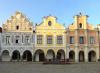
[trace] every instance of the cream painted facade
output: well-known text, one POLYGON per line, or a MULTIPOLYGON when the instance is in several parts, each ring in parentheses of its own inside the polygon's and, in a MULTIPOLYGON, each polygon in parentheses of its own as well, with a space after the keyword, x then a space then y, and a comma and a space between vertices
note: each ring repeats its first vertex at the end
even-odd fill
POLYGON ((87 20, 88 16, 86 15, 82 15, 81 13, 78 15, 74 16, 74 22, 66 28, 61 24, 57 22, 57 18, 53 16, 49 15, 50 16, 43 17, 42 22, 39 24, 34 25, 25 15, 20 12, 17 11, 14 15, 9 18, 2 27, 2 31, 0 34, 0 53, 1 61, 35 61, 39 62, 47 60, 51 61, 56 60, 64 60, 69 59, 69 61, 74 62, 97 62, 100 58, 100 25, 96 25, 98 26, 95 28, 90 24, 89 24, 87 20))
MULTIPOLYGON (((53 16, 46 16, 48 17, 44 17, 42 22, 38 25, 36 27, 36 36, 35 34, 36 38, 35 40, 37 41, 37 36, 41 35, 42 37, 42 43, 40 44, 39 45, 36 41, 35 44, 35 50, 33 51, 40 50, 45 54, 44 55, 46 59, 57 59, 59 55, 59 59, 66 59, 67 57, 66 42, 66 33, 65 35, 66 31, 66 30, 64 26, 63 27, 61 23, 60 25, 57 21, 57 18, 53 16), (57 36, 61 36, 62 40, 62 43, 61 44, 57 44, 57 36), (50 44, 47 43, 47 38, 48 36, 52 36, 52 43, 50 44), (60 52, 60 56, 59 54, 60 52)), ((39 61, 39 59, 36 60, 39 61)))

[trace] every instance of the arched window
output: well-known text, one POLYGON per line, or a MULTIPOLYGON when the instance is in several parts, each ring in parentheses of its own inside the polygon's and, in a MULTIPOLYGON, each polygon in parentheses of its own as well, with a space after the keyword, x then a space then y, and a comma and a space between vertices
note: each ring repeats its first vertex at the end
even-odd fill
POLYGON ((16 27, 17 31, 19 28, 18 24, 16 27))
POLYGON ((82 23, 80 23, 79 26, 79 28, 82 28, 82 23))

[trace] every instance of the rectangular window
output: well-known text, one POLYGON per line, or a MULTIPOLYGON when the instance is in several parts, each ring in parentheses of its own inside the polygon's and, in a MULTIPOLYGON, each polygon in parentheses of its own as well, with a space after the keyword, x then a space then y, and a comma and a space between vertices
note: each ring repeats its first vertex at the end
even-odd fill
POLYGON ((62 44, 63 42, 62 36, 57 36, 57 44, 62 44))
POLYGON ((90 36, 89 41, 90 44, 94 44, 95 40, 93 36, 90 36))
POLYGON ((37 44, 42 44, 42 35, 37 35, 37 44))
POLYGON ((52 36, 47 36, 47 44, 52 44, 52 36))
POLYGON ((18 44, 19 42, 19 36, 16 36, 16 38, 15 43, 18 44))
POLYGON ((79 42, 80 44, 84 44, 84 37, 82 36, 79 37, 79 42))
POLYGON ((70 36, 70 44, 74 44, 74 36, 70 36))
POLYGON ((9 44, 10 42, 10 36, 6 36, 6 44, 9 44))
POLYGON ((29 36, 26 36, 25 39, 26 43, 29 43, 29 36))

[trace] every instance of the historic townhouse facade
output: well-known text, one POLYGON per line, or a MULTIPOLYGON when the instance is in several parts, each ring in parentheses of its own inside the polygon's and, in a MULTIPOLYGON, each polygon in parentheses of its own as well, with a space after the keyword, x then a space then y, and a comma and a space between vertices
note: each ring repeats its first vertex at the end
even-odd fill
POLYGON ((2 27, 1 42, 1 53, 2 61, 22 61, 20 60, 24 61, 28 61, 26 60, 31 61, 32 59, 33 52, 34 46, 34 40, 35 42, 34 37, 35 37, 33 31, 33 26, 31 22, 21 13, 20 12, 16 12, 15 15, 11 16, 10 19, 9 18, 5 24, 4 23, 2 27))
POLYGON ((65 41, 66 37, 66 33, 65 35, 66 30, 64 26, 63 27, 61 23, 60 25, 57 21, 57 18, 53 16, 49 15, 51 16, 43 17, 43 21, 38 25, 36 27, 36 37, 35 41, 36 39, 35 46, 35 50, 34 50, 36 54, 36 61, 43 61, 44 59, 44 58, 49 60, 58 59, 58 60, 61 59, 65 59, 67 55, 65 54, 67 53, 66 48, 66 39, 65 41), (42 56, 42 60, 41 58, 42 56))
POLYGON ((74 22, 66 28, 61 24, 57 22, 57 18, 53 16, 50 15, 46 17, 43 17, 43 19, 41 23, 34 26, 32 25, 35 25, 31 22, 29 20, 25 15, 20 12, 16 12, 15 15, 11 16, 7 21, 2 27, 2 31, 0 34, 0 60, 3 61, 35 61, 42 62, 45 60, 50 60, 48 61, 57 60, 64 60, 69 59, 69 61, 74 62, 95 62, 99 60, 100 58, 100 25, 96 25, 98 26, 94 28, 91 24, 89 24, 87 20, 88 16, 86 15, 82 15, 81 13, 78 15, 74 16, 74 22))
POLYGON ((98 61, 99 57, 99 40, 100 42, 99 37, 100 39, 99 35, 98 30, 99 32, 98 28, 94 28, 91 24, 89 24, 87 20, 88 18, 88 16, 86 15, 82 15, 81 13, 78 15, 74 16, 74 21, 67 29, 67 44, 66 42, 67 46, 67 50, 69 51, 69 58, 71 61, 80 62, 85 62, 98 61))

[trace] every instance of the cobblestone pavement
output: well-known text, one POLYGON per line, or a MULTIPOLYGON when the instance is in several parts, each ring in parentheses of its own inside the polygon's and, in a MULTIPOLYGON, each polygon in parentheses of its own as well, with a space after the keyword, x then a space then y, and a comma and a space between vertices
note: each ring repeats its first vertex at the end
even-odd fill
POLYGON ((100 63, 99 62, 97 63, 80 63, 76 64, 64 65, 44 65, 40 63, 36 64, 37 63, 27 62, 29 63, 23 62, 25 63, 20 62, 22 63, 14 62, 16 63, 8 62, 3 62, 1 63, 0 61, 0 73, 100 73, 100 63))

